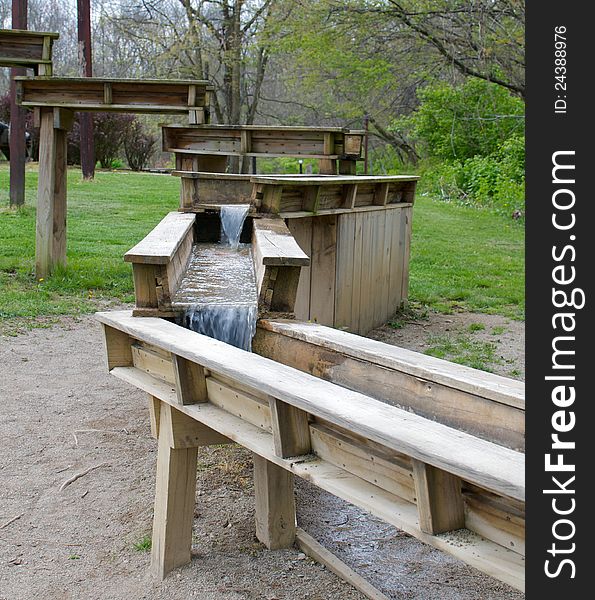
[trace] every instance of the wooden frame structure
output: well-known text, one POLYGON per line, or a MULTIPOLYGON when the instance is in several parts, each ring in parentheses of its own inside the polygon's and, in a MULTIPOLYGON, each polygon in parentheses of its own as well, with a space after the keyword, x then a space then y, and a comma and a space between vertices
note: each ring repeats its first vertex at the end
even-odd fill
POLYGON ((10 29, 0 29, 0 67, 21 67, 33 69, 35 74, 41 76, 52 76, 52 50, 54 41, 59 38, 59 34, 52 32, 35 32, 26 30, 10 29))
MULTIPOLYGON (((197 450, 199 446, 234 441, 254 452, 256 535, 269 549, 292 546, 295 538, 295 506, 292 477, 298 476, 374 514, 414 536, 521 590, 524 585, 524 454, 388 404, 257 355, 240 350, 159 319, 136 319, 127 311, 96 314, 104 326, 108 368, 113 375, 149 393, 152 427, 159 441, 152 557, 152 570, 163 578, 171 569, 189 562, 194 504, 197 450)), ((492 385, 488 378, 484 378, 483 385, 474 389, 479 394, 492 385)), ((434 381, 436 369, 425 371, 427 381, 434 381)))
MULTIPOLYGON (((296 244, 292 255, 297 261, 294 269, 281 268, 279 280, 273 279, 277 298, 285 297, 284 309, 275 301, 271 304, 261 299, 261 314, 269 311, 294 313, 298 319, 347 329, 352 332, 364 334, 387 321, 407 300, 412 211, 417 176, 350 177, 346 176, 259 176, 197 173, 188 178, 183 176, 182 181, 208 181, 210 203, 196 202, 189 211, 180 214, 200 217, 218 212, 239 184, 251 186, 250 196, 239 196, 243 203, 251 203, 250 214, 255 231, 264 218, 283 219, 289 231, 283 234, 286 241, 291 234, 296 244), (219 185, 223 190, 220 198, 216 193, 219 185), (291 279, 283 279, 291 271, 291 279)), ((189 220, 170 213, 163 232, 159 226, 126 255, 125 261, 133 262, 135 282, 149 281, 151 290, 138 291, 136 315, 165 316, 172 311, 169 300, 175 292, 177 278, 169 288, 161 286, 166 277, 159 270, 174 260, 184 270, 191 248, 180 241, 187 233, 189 220), (162 252, 164 231, 168 232, 170 243, 166 252, 162 252), (141 276, 141 270, 151 275, 141 276), (186 249, 180 255, 178 248, 186 249)))
POLYGON ((209 105, 212 85, 205 81, 173 80, 145 80, 90 78, 19 77, 15 79, 17 87, 17 101, 22 107, 35 108, 40 126, 40 155, 36 236, 36 274, 38 278, 46 278, 56 266, 66 262, 66 133, 72 124, 74 111, 105 111, 131 113, 188 114, 190 122, 203 122, 209 119, 209 105))
MULTIPOLYGON (((140 242, 125 254, 124 260, 132 263, 136 302, 136 307, 133 312, 134 316, 176 317, 179 311, 171 305, 189 261, 196 235, 196 230, 201 225, 194 222, 195 215, 190 213, 171 212, 140 242)), ((309 257, 301 250, 282 219, 278 218, 255 219, 252 224, 252 257, 257 286, 259 311, 261 315, 272 313, 293 314, 301 268, 310 266, 309 257)), ((223 262, 218 268, 225 270, 228 266, 223 262)))
POLYGON ((162 147, 164 152, 174 152, 176 160, 176 169, 180 171, 202 171, 225 172, 227 156, 246 157, 289 157, 318 159, 320 172, 326 174, 348 174, 355 175, 357 161, 362 159, 362 154, 364 131, 339 128, 330 128, 247 125, 209 125, 199 126, 163 125, 162 130, 162 147))

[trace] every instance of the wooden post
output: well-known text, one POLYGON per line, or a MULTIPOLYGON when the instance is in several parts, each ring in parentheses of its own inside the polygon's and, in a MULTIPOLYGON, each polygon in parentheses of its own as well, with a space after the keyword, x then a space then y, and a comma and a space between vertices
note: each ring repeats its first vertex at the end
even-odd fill
POLYGON ((230 443, 229 439, 164 402, 160 402, 151 396, 152 405, 151 414, 159 417, 159 425, 151 427, 158 431, 158 449, 155 504, 152 543, 151 568, 155 575, 162 579, 173 569, 189 563, 191 559, 192 528, 195 502, 197 457, 198 447, 206 445, 230 443))
POLYGON ((171 418, 171 408, 163 403, 160 411, 156 484, 151 560, 151 569, 158 578, 163 579, 172 569, 190 563, 191 557, 192 527, 195 503, 197 456, 198 446, 177 448, 173 447, 175 438, 179 431, 176 421, 171 418))
POLYGON ((36 278, 44 278, 50 275, 56 265, 66 265, 66 178, 67 128, 70 124, 70 119, 65 118, 68 111, 50 108, 40 108, 39 176, 36 233, 36 278))
POLYGON ((256 536, 268 549, 278 549, 291 547, 294 543, 296 530, 295 513, 294 478, 293 474, 254 453, 254 478, 255 500, 256 536))
POLYGON ((309 426, 307 413, 293 406, 272 397, 270 397, 269 402, 271 413, 271 418, 275 450, 276 455, 284 458, 308 454, 311 452, 311 444, 309 426))
MULTIPOLYGON (((319 159, 319 173, 329 175, 337 175, 337 161, 332 159, 319 159)), ((324 133, 324 141, 323 154, 328 155, 332 155, 334 152, 334 139, 332 133, 324 133)))
POLYGON ((422 531, 433 535, 465 527, 464 505, 461 490, 461 482, 459 478, 449 473, 412 458, 414 480, 416 493, 420 527, 422 531))
MULTIPOLYGON (((90 0, 77 0, 78 32, 78 52, 80 75, 83 77, 92 77, 91 31, 90 22, 90 0)), ((93 134, 93 118, 91 113, 83 112, 79 114, 80 136, 80 152, 82 173, 84 179, 93 179, 95 171, 95 158, 93 134)))
MULTIPOLYGON (((10 156, 10 188, 9 195, 11 207, 19 207, 24 205, 25 199, 25 173, 26 153, 25 130, 25 111, 16 103, 16 85, 13 77, 27 74, 25 68, 11 68, 10 95, 10 136, 9 140, 10 156)), ((27 0, 12 0, 12 28, 27 30, 27 0)))

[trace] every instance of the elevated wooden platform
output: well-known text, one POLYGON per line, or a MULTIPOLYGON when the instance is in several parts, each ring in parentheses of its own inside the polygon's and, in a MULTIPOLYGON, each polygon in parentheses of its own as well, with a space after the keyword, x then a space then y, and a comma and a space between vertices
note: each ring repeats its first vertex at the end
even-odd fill
POLYGON ((160 576, 190 560, 192 514, 194 505, 197 447, 234 440, 254 452, 257 537, 270 548, 289 547, 295 540, 295 505, 292 482, 294 474, 376 515, 416 537, 521 590, 524 585, 524 455, 450 427, 262 357, 242 351, 160 319, 135 319, 128 310, 96 315, 105 328, 109 372, 149 393, 153 428, 159 439, 152 567, 160 576))
POLYGON ((213 88, 209 82, 200 80, 149 80, 94 78, 16 77, 18 103, 26 107, 46 107, 68 109, 77 111, 170 114, 192 114, 196 122, 204 123, 208 118, 208 109, 213 88))
POLYGON ((52 32, 37 32, 25 30, 7 29, 0 29, 0 67, 18 67, 31 68, 37 76, 52 76, 52 51, 54 41, 59 38, 59 34, 52 32))

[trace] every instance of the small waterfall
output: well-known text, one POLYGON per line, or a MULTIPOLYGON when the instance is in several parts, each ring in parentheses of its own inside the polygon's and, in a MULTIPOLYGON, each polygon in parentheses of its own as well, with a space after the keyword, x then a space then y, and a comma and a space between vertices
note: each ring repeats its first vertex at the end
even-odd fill
POLYGON ((233 249, 237 250, 239 246, 239 242, 244 222, 249 210, 250 204, 244 205, 225 205, 221 206, 220 214, 222 229, 222 243, 228 243, 233 249))
POLYGON ((173 306, 183 310, 178 322, 182 326, 250 352, 252 339, 256 331, 256 323, 258 315, 256 284, 250 245, 239 242, 244 221, 251 205, 227 205, 221 207, 222 243, 211 244, 199 243, 195 245, 186 273, 172 302, 173 306))
POLYGON ((256 331, 257 308, 256 303, 251 305, 212 305, 198 306, 186 309, 183 318, 183 325, 192 330, 247 351, 251 351, 252 339, 256 331))

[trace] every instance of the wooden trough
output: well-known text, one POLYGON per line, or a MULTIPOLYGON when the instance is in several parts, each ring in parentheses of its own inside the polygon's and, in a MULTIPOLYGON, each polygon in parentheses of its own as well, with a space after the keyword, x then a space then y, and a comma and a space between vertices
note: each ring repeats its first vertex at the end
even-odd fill
MULTIPOLYGON (((160 576, 190 561, 198 446, 236 442, 253 452, 257 538, 269 548, 291 547, 296 536, 293 476, 299 476, 420 539, 521 590, 524 585, 524 454, 497 443, 506 438, 508 445, 518 445, 518 430, 508 437, 486 423, 493 404, 524 411, 522 385, 425 356, 391 356, 391 347, 320 326, 288 322, 262 322, 256 348, 282 362, 240 350, 157 318, 134 318, 129 310, 96 315, 104 327, 109 372, 149 394, 152 430, 158 438, 158 459, 151 568, 160 576), (359 362, 385 371, 384 388, 373 382, 374 372, 366 377, 352 367, 359 362), (404 386, 395 407, 382 391, 394 386, 404 386), (450 409, 436 409, 429 419, 423 416, 429 406, 451 397, 450 409), (294 355, 288 340, 307 344, 294 355), (426 406, 419 405, 422 386, 426 391, 426 406), (319 372, 320 362, 328 360, 330 364, 319 372), (313 351, 310 367, 305 353, 313 351), (475 404, 471 416, 468 409, 470 400, 475 404), (300 371, 281 362, 299 365, 300 371)), ((521 417, 511 412, 509 422, 521 417)))
POLYGON ((21 67, 33 69, 35 74, 41 76, 52 76, 52 51, 54 41, 59 38, 59 34, 51 32, 36 32, 14 29, 0 29, 0 67, 21 67))
MULTIPOLYGON (((250 222, 255 223, 265 217, 282 218, 302 252, 311 259, 310 265, 301 264, 295 305, 291 311, 299 319, 347 329, 354 333, 365 333, 387 321, 407 301, 412 209, 417 176, 356 177, 334 176, 298 177, 206 174, 212 194, 208 199, 220 202, 197 203, 192 207, 199 232, 208 223, 218 231, 218 213, 237 181, 251 185, 250 197, 240 196, 242 203, 251 203, 250 222), (215 191, 219 183, 223 189, 223 198, 218 199, 215 191)), ((178 223, 170 233, 170 243, 167 251, 154 258, 153 253, 161 251, 163 235, 159 227, 126 255, 126 260, 133 263, 137 282, 136 270, 155 271, 156 267, 136 267, 143 262, 167 264, 175 260, 177 264, 186 264, 190 250, 180 242, 180 238, 188 234, 188 216, 177 217, 173 213, 167 216, 167 232, 173 223, 178 223), (178 248, 186 249, 180 255, 178 248)), ((155 284, 152 274, 149 279, 154 292, 137 294, 143 304, 137 306, 138 313, 165 316, 171 309, 167 301, 175 292, 175 284, 162 293, 160 284, 155 284)), ((198 181, 205 175, 199 172, 198 181)), ((293 269, 294 277, 299 270, 293 269)))
POLYGON ((289 157, 318 159, 321 174, 355 174, 357 161, 362 159, 362 154, 364 131, 339 128, 300 127, 247 125, 207 125, 199 126, 163 125, 162 130, 162 147, 164 152, 174 152, 176 161, 176 169, 180 171, 206 171, 225 172, 227 156, 246 157, 289 157))
MULTIPOLYGON (((194 242, 198 239, 213 239, 212 223, 194 222, 195 215, 171 212, 142 241, 125 254, 125 261, 132 263, 136 302, 135 316, 158 316, 172 318, 178 316, 178 310, 171 305, 189 261, 194 242)), ((251 241, 253 265, 256 279, 259 311, 261 315, 272 313, 293 314, 301 268, 309 265, 309 258, 299 247, 281 218, 256 218, 252 223, 251 241)), ((228 267, 222 262, 219 269, 224 270, 228 267)), ((219 224, 217 219, 216 224, 217 241, 219 224)))
POLYGON ((44 107, 68 109, 77 111, 167 114, 188 114, 192 122, 205 123, 208 119, 208 109, 213 88, 209 82, 200 80, 146 80, 85 77, 81 78, 29 77, 16 77, 18 103, 25 107, 36 108, 44 107))

